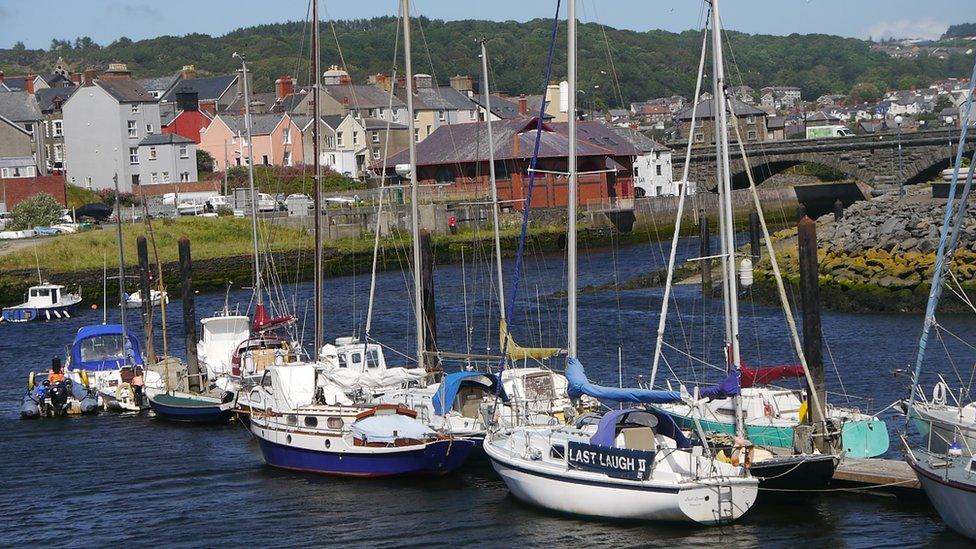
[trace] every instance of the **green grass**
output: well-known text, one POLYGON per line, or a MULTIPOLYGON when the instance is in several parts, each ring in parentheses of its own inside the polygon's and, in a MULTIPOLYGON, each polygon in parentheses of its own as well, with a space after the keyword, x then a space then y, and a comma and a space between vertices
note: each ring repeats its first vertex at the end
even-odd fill
POLYGON ((84 188, 73 185, 66 184, 67 208, 77 208, 90 203, 101 203, 102 201, 101 197, 94 192, 84 188))

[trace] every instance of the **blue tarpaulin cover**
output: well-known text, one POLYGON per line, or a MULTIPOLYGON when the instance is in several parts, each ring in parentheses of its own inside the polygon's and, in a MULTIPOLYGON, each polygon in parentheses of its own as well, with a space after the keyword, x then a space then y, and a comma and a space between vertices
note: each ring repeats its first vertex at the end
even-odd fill
MULTIPOLYGON (((92 338, 106 336, 122 336, 122 326, 118 324, 99 325, 87 326, 80 328, 74 340, 71 351, 71 368, 75 370, 113 370, 118 369, 126 363, 121 357, 121 349, 116 356, 94 360, 82 361, 82 347, 85 341, 92 338)), ((131 364, 142 365, 143 359, 138 339, 129 329, 127 332, 132 359, 131 364)))
MULTIPOLYGON (((576 399, 583 395, 587 395, 594 398, 613 401, 646 404, 657 404, 679 402, 683 399, 678 391, 665 391, 635 388, 622 388, 606 387, 594 384, 589 381, 582 365, 577 358, 572 357, 567 360, 566 376, 568 381, 568 391, 570 398, 576 399)), ((719 385, 704 388, 699 390, 699 397, 712 399, 725 398, 739 394, 739 374, 737 370, 732 373, 719 385)))
MULTIPOLYGON (((432 403, 434 411, 437 415, 442 415, 452 407, 458 391, 465 382, 470 383, 476 383, 485 387, 493 392, 498 389, 499 385, 497 375, 478 372, 457 372, 446 375, 439 388, 432 398, 432 403)), ((503 400, 507 400, 502 389, 500 396, 503 400)))

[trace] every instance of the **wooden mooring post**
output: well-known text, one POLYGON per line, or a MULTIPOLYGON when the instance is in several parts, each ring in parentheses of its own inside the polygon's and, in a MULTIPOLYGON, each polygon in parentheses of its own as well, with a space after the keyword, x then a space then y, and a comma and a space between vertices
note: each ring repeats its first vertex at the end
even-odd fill
MULTIPOLYGON (((823 407, 827 399, 824 381, 824 369, 822 351, 822 335, 819 290, 819 268, 817 252, 816 223, 806 215, 798 222, 798 243, 802 315, 803 325, 803 350, 814 387, 808 387, 808 394, 815 390, 818 400, 823 407)), ((808 416, 816 429, 823 425, 824 420, 818 408, 812 404, 813 400, 808 395, 808 416)), ((816 437, 816 447, 825 452, 823 437, 816 437)))
POLYGON ((750 247, 751 255, 751 259, 754 265, 758 263, 761 257, 761 229, 759 216, 757 212, 750 212, 749 219, 750 247))
POLYGON ((420 234, 421 263, 414 276, 421 276, 421 293, 423 310, 417 312, 423 316, 424 336, 424 366, 427 372, 440 372, 440 367, 437 355, 437 332, 436 309, 433 280, 433 265, 434 261, 431 234, 425 229, 421 229, 420 234))
POLYGON ((147 239, 143 236, 138 236, 136 241, 140 280, 140 293, 142 297, 142 316, 145 340, 144 345, 148 364, 155 364, 157 360, 155 349, 151 291, 151 270, 149 262, 147 239))
MULTIPOLYGON (((705 210, 699 210, 700 245, 699 256, 705 258, 711 255, 709 224, 708 218, 705 215, 705 210)), ((703 259, 700 261, 701 283, 701 288, 703 296, 710 296, 712 291, 712 284, 711 267, 712 263, 711 259, 703 259)))
POLYGON ((200 372, 197 353, 197 341, 195 303, 192 281, 192 268, 189 238, 184 237, 179 240, 179 258, 183 311, 183 318, 187 364, 187 387, 190 392, 197 393, 201 392, 201 385, 200 372))

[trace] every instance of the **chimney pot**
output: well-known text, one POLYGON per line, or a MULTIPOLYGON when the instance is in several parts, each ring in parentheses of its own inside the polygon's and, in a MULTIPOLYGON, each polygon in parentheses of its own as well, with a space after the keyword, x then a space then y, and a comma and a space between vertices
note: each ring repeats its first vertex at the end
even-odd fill
POLYGON ((94 82, 97 72, 93 67, 89 67, 84 70, 83 76, 83 85, 87 87, 93 85, 93 80, 94 82))
POLYGON ((36 76, 33 72, 28 72, 25 78, 25 90, 29 94, 33 96, 35 92, 34 87, 34 81, 36 76))
POLYGON ((527 115, 528 113, 527 99, 524 93, 519 95, 517 106, 518 104, 518 113, 522 115, 527 115))
POLYGON ((181 78, 184 80, 196 79, 197 75, 196 69, 194 64, 187 64, 182 67, 181 72, 181 78))
POLYGON ((294 93, 294 79, 289 75, 284 75, 277 79, 275 83, 276 85, 276 99, 280 101, 286 97, 294 93))

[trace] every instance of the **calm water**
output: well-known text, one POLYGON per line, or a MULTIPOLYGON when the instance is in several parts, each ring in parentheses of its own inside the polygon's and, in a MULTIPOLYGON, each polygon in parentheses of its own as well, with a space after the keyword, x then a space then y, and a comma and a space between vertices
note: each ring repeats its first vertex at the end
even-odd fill
MULTIPOLYGON (((87 311, 65 322, 0 325, 0 545, 125 545, 210 546, 240 544, 263 546, 353 545, 392 546, 431 544, 644 546, 657 544, 794 546, 800 539, 819 546, 878 547, 882 546, 959 545, 965 542, 947 530, 926 502, 901 502, 890 498, 838 493, 769 498, 767 493, 743 521, 721 528, 592 522, 551 514, 515 502, 486 462, 473 462, 459 474, 439 479, 345 480, 281 472, 265 467, 257 446, 242 427, 189 428, 142 417, 103 416, 24 422, 17 415, 29 370, 47 368, 52 356, 62 356, 79 326, 100 321, 100 312, 87 311)), ((851 403, 878 411, 905 394, 905 380, 891 373, 908 362, 921 324, 918 316, 827 314, 824 319, 825 336, 848 393, 871 398, 851 403)), ((585 293, 580 298, 580 355, 592 379, 616 385, 620 355, 625 383, 649 372, 662 289, 585 293)), ((497 345, 496 315, 487 249, 469 249, 465 267, 440 266, 436 273, 441 348, 482 352, 497 345)), ((515 329, 521 344, 563 344, 565 304, 558 293, 566 280, 562 256, 533 254, 527 263, 515 329)), ((702 300, 694 286, 677 287, 669 343, 718 360, 721 352, 720 302, 702 300)), ((781 312, 754 304, 746 293, 742 300, 744 356, 751 365, 792 363, 781 312)), ((393 348, 408 351, 413 340, 407 279, 396 268, 380 275, 372 335, 393 348)), ((581 286, 624 280, 663 264, 658 244, 616 250, 580 250, 581 286)), ((366 307, 368 276, 361 274, 327 281, 327 338, 362 330, 366 307)), ((684 379, 716 379, 716 374, 690 368, 677 352, 667 355, 676 375, 684 379)), ((976 323, 966 318, 942 319, 962 339, 974 340, 976 323)), ((966 382, 976 356, 947 340, 966 382)), ((198 295, 197 312, 202 317, 221 307, 223 295, 198 295)), ((284 289, 301 314, 307 307, 309 284, 284 289)), ((181 305, 175 301, 168 309, 171 332, 181 334, 181 305)), ((933 344, 933 365, 951 373, 938 342, 933 344)), ((840 391, 833 364, 828 365, 829 389, 840 391)), ((174 336, 170 352, 183 356, 183 341, 174 336)), ((231 301, 247 304, 246 292, 234 292, 231 301)), ((685 254, 698 245, 690 240, 682 244, 685 254)))

